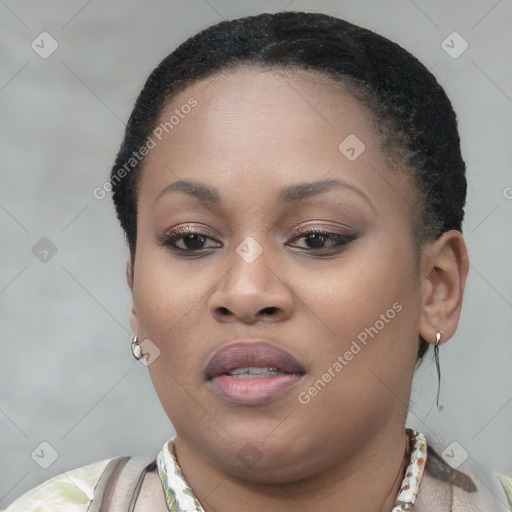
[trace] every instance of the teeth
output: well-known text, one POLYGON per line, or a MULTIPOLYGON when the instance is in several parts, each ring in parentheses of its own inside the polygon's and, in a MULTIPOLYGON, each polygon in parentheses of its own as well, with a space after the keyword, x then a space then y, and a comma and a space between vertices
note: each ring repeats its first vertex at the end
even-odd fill
POLYGON ((246 379, 266 377, 276 376, 282 374, 283 372, 274 367, 248 367, 244 368, 236 368, 226 374, 240 379, 246 379))

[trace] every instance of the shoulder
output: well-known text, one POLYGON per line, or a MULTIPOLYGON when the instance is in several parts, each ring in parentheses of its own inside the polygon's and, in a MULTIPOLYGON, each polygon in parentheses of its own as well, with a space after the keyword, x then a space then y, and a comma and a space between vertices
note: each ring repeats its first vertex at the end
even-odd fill
POLYGON ((511 511, 512 511, 512 476, 500 475, 498 475, 498 478, 505 491, 505 493, 507 497, 511 511))
POLYGON ((117 459, 106 459, 101 461, 69 471, 65 472, 53 477, 27 492, 13 502, 4 512, 85 512, 93 498, 95 488, 102 475, 111 462, 117 459))
POLYGON ((445 459, 439 452, 429 445, 427 461, 416 503, 418 512, 434 510, 440 512, 447 511, 509 512, 512 508, 512 477, 495 474, 483 466, 476 459, 452 462, 450 458, 454 459, 453 453, 448 452, 445 459))

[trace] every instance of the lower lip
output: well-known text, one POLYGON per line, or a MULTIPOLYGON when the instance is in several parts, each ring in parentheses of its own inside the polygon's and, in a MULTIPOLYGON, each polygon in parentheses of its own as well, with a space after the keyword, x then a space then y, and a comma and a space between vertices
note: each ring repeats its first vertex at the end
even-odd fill
POLYGON ((295 384, 301 380, 302 375, 296 374, 283 374, 278 376, 247 379, 242 379, 226 375, 221 375, 213 378, 210 382, 213 390, 223 398, 231 403, 241 405, 261 405, 269 402, 273 400, 284 393, 295 384))

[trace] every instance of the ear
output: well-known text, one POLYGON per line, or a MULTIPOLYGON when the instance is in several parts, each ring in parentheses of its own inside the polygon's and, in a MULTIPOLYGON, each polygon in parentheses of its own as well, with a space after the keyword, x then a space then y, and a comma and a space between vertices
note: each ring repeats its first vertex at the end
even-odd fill
POLYGON ((139 326, 138 319, 133 297, 134 287, 134 269, 131 260, 127 260, 126 265, 126 275, 127 283, 129 287, 132 294, 132 303, 130 313, 130 322, 133 334, 136 335, 139 333, 139 326))
POLYGON ((449 340, 455 332, 459 322, 465 285, 469 267, 468 255, 463 235, 458 231, 452 230, 444 233, 433 243, 426 247, 422 256, 422 273, 424 277, 421 286, 421 313, 419 333, 424 340, 435 344, 436 333, 441 330, 442 336, 440 344, 449 340))

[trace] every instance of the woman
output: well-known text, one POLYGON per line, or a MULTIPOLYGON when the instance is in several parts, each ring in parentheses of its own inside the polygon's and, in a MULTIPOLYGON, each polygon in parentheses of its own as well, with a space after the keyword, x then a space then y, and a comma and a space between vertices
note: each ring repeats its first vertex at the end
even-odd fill
POLYGON ((114 203, 131 252, 126 272, 133 299, 131 314, 133 356, 145 361, 162 405, 177 431, 154 460, 108 459, 51 479, 15 501, 6 511, 101 510, 222 511, 345 510, 390 511, 507 510, 512 496, 510 479, 485 472, 453 469, 422 433, 405 427, 413 374, 432 344, 439 370, 439 347, 453 336, 459 321, 469 259, 461 231, 466 191, 465 165, 461 155, 456 118, 449 100, 431 73, 404 49, 375 33, 326 15, 284 11, 220 23, 187 40, 152 72, 135 104, 111 175, 114 203))

